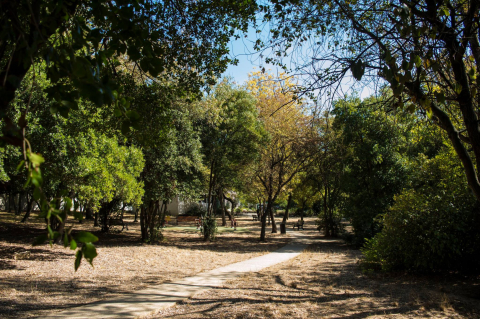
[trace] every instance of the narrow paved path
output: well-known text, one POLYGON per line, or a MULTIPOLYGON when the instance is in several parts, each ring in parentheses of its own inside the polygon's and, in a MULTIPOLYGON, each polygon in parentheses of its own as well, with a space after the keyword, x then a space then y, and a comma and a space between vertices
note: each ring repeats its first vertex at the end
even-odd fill
POLYGON ((216 287, 221 287, 225 281, 232 279, 248 272, 255 272, 293 258, 297 256, 307 247, 310 242, 307 236, 302 236, 301 232, 291 232, 293 239, 291 243, 276 251, 265 255, 229 265, 202 273, 173 282, 165 283, 142 290, 114 299, 101 301, 51 314, 41 318, 134 318, 147 315, 157 310, 172 306, 181 301, 190 297, 199 292, 216 287))

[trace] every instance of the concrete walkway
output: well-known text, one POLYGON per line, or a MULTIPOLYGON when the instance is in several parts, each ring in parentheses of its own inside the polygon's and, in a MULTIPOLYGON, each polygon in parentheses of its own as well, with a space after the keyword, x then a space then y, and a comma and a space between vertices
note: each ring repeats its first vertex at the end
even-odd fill
POLYGON ((288 260, 297 256, 306 248, 310 241, 307 237, 302 236, 299 232, 292 232, 294 238, 291 243, 276 251, 265 255, 229 265, 202 273, 173 282, 165 283, 142 290, 114 299, 101 301, 70 309, 41 318, 134 318, 144 316, 161 309, 172 306, 179 302, 192 296, 197 293, 213 288, 222 286, 225 281, 230 280, 243 274, 249 272, 256 272, 263 269, 288 260))

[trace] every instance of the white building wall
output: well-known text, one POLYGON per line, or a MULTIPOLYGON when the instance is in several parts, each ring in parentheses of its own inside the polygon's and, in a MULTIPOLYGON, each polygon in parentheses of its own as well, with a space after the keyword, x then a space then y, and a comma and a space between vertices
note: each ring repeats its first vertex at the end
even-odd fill
POLYGON ((168 204, 167 205, 167 214, 174 216, 177 216, 184 211, 181 210, 181 207, 183 207, 183 202, 181 206, 180 203, 181 203, 178 196, 177 196, 168 204))

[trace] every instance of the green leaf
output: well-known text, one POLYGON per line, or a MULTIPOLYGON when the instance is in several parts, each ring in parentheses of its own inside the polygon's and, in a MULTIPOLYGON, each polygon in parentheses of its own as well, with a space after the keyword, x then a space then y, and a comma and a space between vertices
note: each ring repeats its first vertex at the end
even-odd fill
POLYGON ((73 239, 71 239, 70 244, 70 248, 71 250, 75 250, 77 247, 77 242, 73 239))
POLYGON ((32 163, 38 166, 44 162, 45 161, 43 157, 39 154, 31 153, 29 154, 27 154, 27 156, 32 163))
POLYGON ((41 235, 35 238, 34 243, 33 241, 32 246, 37 246, 41 245, 45 243, 46 240, 47 242, 48 236, 49 235, 44 234, 42 235, 41 235))
POLYGON ((404 87, 403 85, 399 85, 393 88, 393 92, 395 96, 399 96, 403 91, 404 87))
POLYGON ((93 244, 89 243, 86 243, 82 248, 83 255, 92 266, 93 259, 97 256, 96 248, 93 244))
POLYGON ((476 72, 475 68, 472 67, 469 71, 468 73, 471 80, 475 80, 476 78, 476 72))
POLYGON ((149 68, 148 58, 145 58, 140 61, 140 66, 142 70, 142 71, 147 72, 148 72, 149 68))
POLYGON ((80 232, 73 237, 79 242, 84 243, 86 243, 94 242, 98 241, 98 237, 89 232, 82 231, 80 232))
POLYGON ((16 169, 18 171, 20 171, 24 165, 25 163, 26 162, 22 160, 18 165, 16 169))
POLYGON ((431 119, 433 115, 431 107, 427 107, 425 108, 427 116, 427 117, 431 119))
POLYGON ((49 234, 49 238, 52 239, 54 238, 54 233, 50 226, 51 225, 47 225, 47 229, 49 234))
POLYGON ((458 95, 459 94, 461 93, 463 88, 461 84, 457 83, 455 85, 455 91, 458 95))
POLYGON ((64 197, 64 211, 68 213, 69 212, 70 212, 72 205, 72 200, 68 197, 64 197))
POLYGON ((31 183, 37 187, 40 187, 43 181, 42 174, 41 176, 41 171, 37 168, 38 169, 31 170, 31 174, 30 179, 31 179, 31 183))
POLYGON ((363 75, 364 75, 365 67, 362 60, 360 59, 359 61, 352 63, 351 67, 351 71, 354 78, 358 81, 360 81, 363 75))
POLYGON ((417 55, 416 54, 413 58, 413 63, 414 61, 415 65, 417 68, 421 66, 422 62, 421 58, 417 55))
POLYGON ((140 119, 140 116, 136 111, 130 110, 126 112, 126 116, 132 121, 136 121, 140 119))
POLYGON ((409 104, 408 108, 407 106, 407 111, 412 114, 415 112, 415 105, 413 104, 409 104))
POLYGON ((83 216, 82 212, 74 211, 74 218, 80 221, 83 220, 83 216))
POLYGON ((443 92, 435 92, 435 96, 437 100, 438 103, 444 103, 445 101, 445 96, 443 92))
POLYGON ((122 124, 121 128, 121 132, 124 134, 128 134, 130 131, 130 125, 129 121, 124 121, 122 124))
POLYGON ((83 253, 80 249, 79 252, 78 250, 76 254, 75 265, 75 270, 76 272, 79 267, 83 256, 83 253))
POLYGON ((36 201, 38 201, 41 197, 41 191, 39 187, 35 187, 33 192, 33 196, 36 201))
POLYGON ((63 243, 65 248, 67 247, 69 243, 68 242, 68 235, 66 231, 64 234, 64 238, 63 243))
POLYGON ((78 104, 74 101, 62 100, 61 102, 61 106, 62 104, 68 112, 69 109, 78 110, 78 104))

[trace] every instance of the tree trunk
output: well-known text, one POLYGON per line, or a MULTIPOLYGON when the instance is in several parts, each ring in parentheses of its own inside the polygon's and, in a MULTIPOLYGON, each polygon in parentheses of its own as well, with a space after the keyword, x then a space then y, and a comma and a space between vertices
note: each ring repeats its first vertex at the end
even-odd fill
POLYGON ((13 195, 9 194, 6 194, 5 196, 6 200, 6 204, 5 211, 9 213, 11 210, 12 203, 11 202, 11 196, 13 195))
POLYGON ((84 208, 78 199, 77 197, 74 202, 74 211, 76 212, 78 208, 78 212, 82 215, 82 219, 79 220, 80 225, 81 224, 83 223, 84 215, 84 208))
POLYGON ((109 210, 107 206, 109 204, 104 203, 103 205, 102 203, 100 210, 99 208, 98 214, 101 220, 101 231, 104 232, 108 232, 109 227, 108 224, 108 220, 109 210))
POLYGON ((289 218, 289 210, 291 205, 292 197, 291 193, 289 193, 287 204, 287 205, 282 222, 282 224, 286 224, 286 222, 289 218))
POLYGON ((160 199, 153 201, 149 201, 148 206, 145 202, 142 206, 140 214, 141 234, 141 238, 143 242, 153 243, 161 239, 161 233, 159 237, 158 227, 159 225, 160 205, 160 199))
POLYGON ((269 215, 271 219, 272 223, 272 233, 277 233, 277 228, 273 212, 273 202, 271 206, 270 204, 270 208, 269 215))
POLYGON ((95 220, 95 226, 98 226, 98 216, 94 214, 93 210, 90 205, 85 204, 84 206, 85 214, 85 218, 88 220, 95 220))
POLYGON ((13 212, 16 213, 17 211, 17 205, 15 197, 16 197, 16 194, 11 194, 10 197, 10 209, 11 211, 13 205, 13 212))
POLYGON ((324 210, 324 234, 326 237, 330 237, 329 224, 328 212, 327 199, 327 187, 325 186, 324 202, 323 206, 324 210))
POLYGON ((166 200, 162 201, 162 205, 160 211, 159 226, 162 227, 165 225, 165 220, 167 209, 168 201, 164 201, 166 200))
POLYGON ((207 206, 207 214, 211 215, 211 206, 213 182, 213 176, 214 162, 212 161, 210 170, 209 183, 208 201, 207 206))
POLYGON ((62 222, 60 222, 57 228, 57 232, 60 234, 56 240, 55 242, 58 244, 62 243, 64 238, 63 233, 64 235, 65 225, 65 224, 68 218, 68 213, 63 213, 61 214, 62 220, 62 222))
POLYGON ((229 219, 230 222, 232 219, 233 214, 234 216, 234 211, 236 206, 235 205, 235 201, 233 199, 229 198, 223 194, 224 199, 225 199, 230 202, 232 208, 231 209, 231 213, 228 212, 228 210, 226 210, 226 214, 228 215, 229 219))
POLYGON ((267 204, 266 212, 263 212, 261 219, 262 224, 261 228, 260 241, 265 242, 266 240, 266 227, 267 213, 270 209, 271 204, 271 200, 269 200, 267 204))
POLYGON ((149 231, 148 238, 150 243, 156 241, 156 235, 155 237, 156 227, 156 223, 157 217, 159 210, 159 200, 156 200, 149 205, 149 210, 147 211, 149 224, 148 222, 148 233, 149 231))
POLYGON ((141 238, 142 242, 146 242, 147 240, 146 220, 146 214, 145 209, 146 211, 145 204, 146 206, 145 202, 140 208, 140 220, 141 234, 141 238))
POLYGON ((16 209, 15 215, 17 216, 21 215, 23 203, 24 192, 20 192, 18 195, 18 202, 17 211, 16 209))
POLYGON ((28 202, 26 212, 21 222, 24 223, 27 221, 30 216, 33 205, 34 199, 33 195, 28 202))
POLYGON ((217 199, 215 195, 213 194, 212 193, 211 205, 209 215, 211 216, 215 216, 216 214, 216 201, 217 199))
MULTIPOLYGON (((62 243, 64 239, 64 235, 65 227, 66 222, 70 213, 70 211, 65 209, 65 206, 61 211, 61 213, 57 216, 61 217, 61 221, 59 221, 56 231, 60 234, 59 235, 55 242, 58 244, 62 243)), ((57 200, 57 208, 61 210, 61 200, 60 193, 57 200)), ((73 191, 70 191, 69 196, 69 198, 73 198, 74 194, 73 191)))
POLYGON ((225 227, 227 226, 226 219, 226 213, 225 215, 226 210, 224 196, 223 192, 220 188, 218 191, 218 199, 220 200, 222 215, 222 226, 225 227))
POLYGON ((134 221, 135 223, 138 222, 138 214, 139 216, 138 211, 138 207, 134 206, 133 205, 134 215, 135 213, 134 221))

